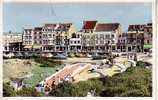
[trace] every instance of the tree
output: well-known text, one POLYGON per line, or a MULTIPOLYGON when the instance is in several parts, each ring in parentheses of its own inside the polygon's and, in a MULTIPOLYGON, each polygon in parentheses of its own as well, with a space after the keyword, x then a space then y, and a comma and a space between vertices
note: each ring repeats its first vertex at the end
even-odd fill
POLYGON ((119 74, 115 75, 112 77, 100 78, 90 79, 86 81, 81 81, 77 83, 71 83, 65 82, 60 84, 55 91, 53 91, 49 94, 52 96, 73 96, 82 97, 87 96, 87 93, 93 91, 94 91, 94 96, 110 97, 119 96, 119 97, 124 96, 137 96, 141 97, 148 96, 152 96, 152 81, 151 70, 145 68, 140 66, 136 66, 138 67, 131 67, 126 70, 126 72, 119 74))

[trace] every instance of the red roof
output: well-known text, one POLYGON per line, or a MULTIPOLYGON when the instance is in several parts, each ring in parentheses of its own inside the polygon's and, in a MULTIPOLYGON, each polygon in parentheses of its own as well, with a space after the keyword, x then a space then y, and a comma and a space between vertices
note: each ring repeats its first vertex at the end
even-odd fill
POLYGON ((82 29, 94 29, 95 25, 96 25, 97 21, 84 21, 84 24, 82 29))
POLYGON ((103 23, 101 24, 97 24, 95 31, 97 32, 104 31, 114 31, 115 30, 119 27, 119 23, 103 23))

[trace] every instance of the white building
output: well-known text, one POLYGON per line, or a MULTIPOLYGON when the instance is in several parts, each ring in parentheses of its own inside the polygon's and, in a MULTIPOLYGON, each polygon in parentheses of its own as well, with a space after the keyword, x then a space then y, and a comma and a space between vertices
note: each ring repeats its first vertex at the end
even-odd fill
POLYGON ((70 45, 69 43, 70 49, 70 51, 73 52, 81 52, 82 47, 81 44, 82 46, 81 42, 82 34, 81 32, 75 32, 77 33, 72 33, 70 40, 70 45))
POLYGON ((33 29, 24 29, 24 31, 22 37, 23 45, 25 49, 31 50, 34 43, 34 33, 33 29))
POLYGON ((4 36, 2 37, 3 41, 3 51, 12 51, 14 49, 13 46, 10 45, 14 43, 20 44, 18 43, 22 43, 22 34, 10 33, 9 34, 7 33, 2 35, 4 36))
POLYGON ((94 32, 95 36, 95 48, 98 52, 102 52, 106 53, 112 50, 113 51, 115 51, 117 46, 116 45, 118 41, 118 37, 121 33, 121 25, 118 23, 98 23, 95 28, 94 32))

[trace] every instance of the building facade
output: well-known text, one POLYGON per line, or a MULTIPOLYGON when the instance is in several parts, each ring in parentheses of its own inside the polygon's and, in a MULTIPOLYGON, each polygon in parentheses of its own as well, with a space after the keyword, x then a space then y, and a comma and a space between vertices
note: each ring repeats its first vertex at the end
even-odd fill
POLYGON ((57 26, 56 24, 46 24, 43 26, 42 37, 42 51, 45 52, 54 52, 55 50, 55 41, 56 31, 55 30, 57 26))
POLYGON ((3 34, 3 38, 2 36, 3 42, 3 51, 6 52, 12 52, 21 51, 22 49, 22 35, 21 34, 17 34, 13 33, 10 32, 10 33, 3 34))
POLYGON ((22 34, 23 40, 23 44, 25 49, 34 51, 47 52, 65 52, 69 51, 69 42, 72 32, 73 34, 76 30, 73 24, 71 23, 58 23, 54 24, 45 24, 44 26, 40 27, 36 27, 33 29, 24 29, 23 36, 22 34))
POLYGON ((129 25, 127 34, 128 34, 127 38, 128 42, 127 40, 128 45, 127 50, 128 48, 128 52, 134 52, 132 51, 137 52, 143 52, 144 38, 144 30, 145 24, 141 25, 129 25))
POLYGON ((34 30, 32 29, 24 29, 22 36, 22 40, 24 48, 24 50, 32 51, 30 50, 34 49, 32 47, 34 43, 34 30))
POLYGON ((94 52, 95 42, 95 37, 94 30, 96 26, 97 22, 98 21, 84 21, 83 24, 83 26, 81 30, 79 31, 82 32, 82 40, 81 38, 82 44, 81 42, 82 46, 82 52, 86 53, 90 53, 94 52))
POLYGON ((106 53, 111 52, 109 51, 113 52, 111 51, 116 51, 117 49, 118 36, 121 34, 122 34, 121 29, 121 25, 118 23, 98 23, 96 26, 94 33, 95 35, 95 48, 97 52, 106 53))
POLYGON ((126 33, 121 33, 123 34, 119 35, 117 45, 117 52, 127 52, 127 38, 128 34, 126 33))
POLYGON ((81 52, 82 48, 81 40, 82 36, 82 33, 80 32, 75 32, 77 33, 72 33, 70 40, 70 52, 77 53, 77 52, 81 52))
POLYGON ((148 50, 152 48, 152 23, 148 23, 144 28, 144 51, 150 51, 148 50))

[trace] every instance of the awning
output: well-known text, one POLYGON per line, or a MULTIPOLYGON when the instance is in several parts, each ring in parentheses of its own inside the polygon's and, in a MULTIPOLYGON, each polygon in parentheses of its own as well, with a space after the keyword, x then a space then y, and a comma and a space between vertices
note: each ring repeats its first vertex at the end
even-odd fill
POLYGON ((29 46, 24 46, 24 48, 32 48, 32 46, 28 45, 29 46))
POLYGON ((148 49, 152 48, 152 45, 146 44, 144 45, 144 49, 148 49))
POLYGON ((43 46, 39 45, 34 45, 33 48, 35 49, 39 49, 43 46))
POLYGON ((112 46, 116 46, 116 44, 112 44, 112 46))

